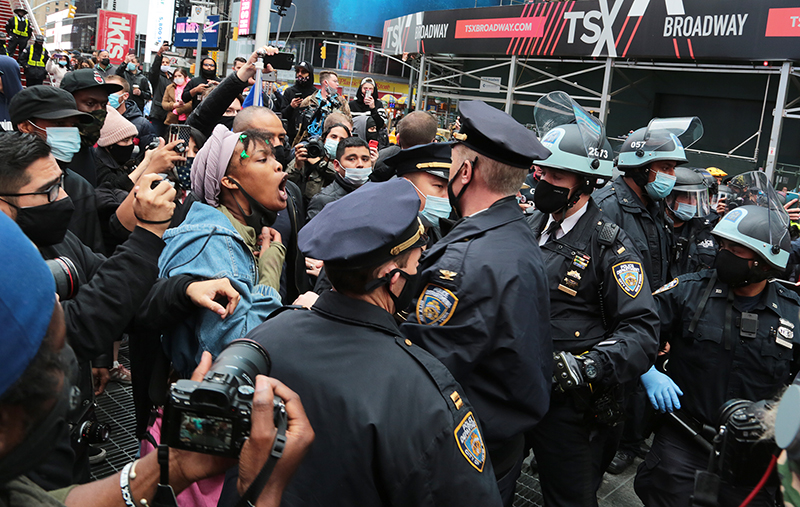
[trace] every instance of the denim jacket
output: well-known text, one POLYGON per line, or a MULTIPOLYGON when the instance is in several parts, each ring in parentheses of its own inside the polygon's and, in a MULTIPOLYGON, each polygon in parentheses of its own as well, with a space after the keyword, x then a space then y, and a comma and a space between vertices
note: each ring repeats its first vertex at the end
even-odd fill
POLYGON ((208 350, 215 358, 227 344, 236 339, 241 338, 265 320, 267 316, 282 305, 278 292, 272 287, 258 284, 258 273, 256 261, 244 241, 223 213, 204 203, 194 202, 181 226, 167 230, 162 237, 166 245, 159 259, 159 276, 165 278, 181 274, 188 274, 209 279, 227 277, 241 296, 239 303, 234 312, 222 320, 218 314, 206 309, 199 309, 192 316, 164 334, 161 341, 177 372, 188 376, 199 362, 203 351, 208 350))

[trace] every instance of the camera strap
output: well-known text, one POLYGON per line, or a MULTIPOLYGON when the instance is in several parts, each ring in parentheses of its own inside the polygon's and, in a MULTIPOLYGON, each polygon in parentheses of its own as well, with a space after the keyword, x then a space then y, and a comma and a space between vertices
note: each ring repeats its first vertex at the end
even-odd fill
POLYGON ((266 485, 279 459, 282 455, 286 444, 287 417, 278 417, 277 432, 269 457, 259 473, 236 505, 236 507, 248 507, 255 504, 263 489, 266 485))
POLYGON ((151 504, 154 507, 178 507, 174 492, 172 488, 169 484, 169 447, 165 444, 159 444, 157 451, 158 462, 160 466, 160 477, 156 492, 151 504))

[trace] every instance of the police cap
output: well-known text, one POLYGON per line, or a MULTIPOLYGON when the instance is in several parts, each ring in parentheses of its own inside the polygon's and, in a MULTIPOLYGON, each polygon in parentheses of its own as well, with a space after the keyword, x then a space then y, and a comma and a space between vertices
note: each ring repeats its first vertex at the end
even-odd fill
POLYGON ((416 191, 409 181, 399 178, 382 183, 369 183, 327 206, 299 232, 298 247, 307 256, 324 262, 339 269, 357 269, 378 266, 407 251, 425 244, 424 228, 418 218, 420 200, 416 191))
POLYGON ((413 172, 427 172, 435 176, 449 180, 449 170, 451 163, 451 157, 452 145, 449 143, 429 143, 404 149, 385 160, 386 165, 393 169, 397 176, 401 176, 413 172))
POLYGON ((541 144, 532 131, 528 130, 509 115, 481 101, 460 101, 459 106, 462 127, 459 132, 454 134, 454 138, 459 142, 479 153, 489 158, 514 167, 529 169, 535 160, 541 160, 547 158, 551 152, 541 144))

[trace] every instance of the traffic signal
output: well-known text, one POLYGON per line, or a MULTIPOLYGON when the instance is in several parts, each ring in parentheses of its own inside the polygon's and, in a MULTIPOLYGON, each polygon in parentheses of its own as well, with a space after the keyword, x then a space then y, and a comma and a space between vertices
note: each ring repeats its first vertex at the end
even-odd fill
POLYGON ((320 56, 323 61, 326 60, 326 49, 327 49, 325 44, 323 44, 320 49, 320 56))
POLYGON ((69 5, 68 7, 68 11, 67 18, 74 18, 76 13, 77 7, 74 5, 69 5))

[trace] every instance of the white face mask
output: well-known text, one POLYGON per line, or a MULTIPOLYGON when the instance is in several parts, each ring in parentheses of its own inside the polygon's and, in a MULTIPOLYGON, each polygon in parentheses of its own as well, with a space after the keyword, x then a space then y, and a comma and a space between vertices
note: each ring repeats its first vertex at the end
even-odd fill
POLYGON ((177 77, 173 79, 176 86, 181 86, 185 83, 185 79, 182 77, 177 77))
POLYGON ((356 168, 350 168, 344 167, 345 173, 345 180, 357 186, 360 186, 367 182, 372 171, 372 167, 356 168))

